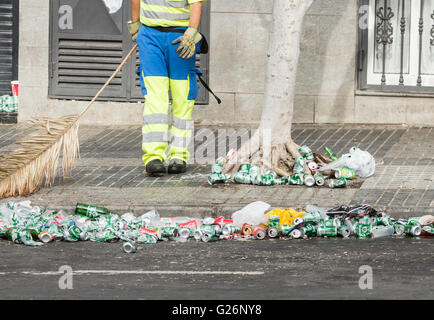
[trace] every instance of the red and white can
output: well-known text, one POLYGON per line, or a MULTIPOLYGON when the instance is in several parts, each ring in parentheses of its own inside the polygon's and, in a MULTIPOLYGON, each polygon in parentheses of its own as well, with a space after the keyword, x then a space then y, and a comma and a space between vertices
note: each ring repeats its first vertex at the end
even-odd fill
POLYGON ((256 239, 261 240, 265 239, 266 235, 266 232, 264 228, 260 227, 255 227, 253 230, 253 235, 254 235, 256 239))
POLYGON ((18 97, 19 95, 19 81, 11 81, 12 93, 14 97, 18 97))
POLYGON ((253 227, 249 224, 246 223, 242 225, 241 231, 242 235, 251 235, 253 232, 253 227))

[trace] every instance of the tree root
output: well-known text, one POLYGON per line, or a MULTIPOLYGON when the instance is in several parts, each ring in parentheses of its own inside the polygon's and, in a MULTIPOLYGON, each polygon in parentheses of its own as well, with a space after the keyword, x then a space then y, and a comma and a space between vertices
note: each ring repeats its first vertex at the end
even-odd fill
MULTIPOLYGON (((285 143, 281 143, 274 145, 272 145, 266 153, 260 141, 260 136, 256 132, 249 141, 244 144, 239 151, 228 159, 227 160, 223 167, 223 172, 234 174, 242 163, 249 163, 261 166, 261 174, 269 170, 273 170, 278 176, 290 176, 294 165, 294 159, 301 157, 299 150, 300 147, 291 139, 285 143)), ((305 169, 306 173, 308 169, 306 165, 305 169)))

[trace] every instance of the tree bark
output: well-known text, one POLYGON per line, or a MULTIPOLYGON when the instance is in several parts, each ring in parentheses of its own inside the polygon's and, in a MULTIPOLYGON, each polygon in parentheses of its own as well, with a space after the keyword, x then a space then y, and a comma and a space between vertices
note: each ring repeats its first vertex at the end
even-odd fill
MULTIPOLYGON (((272 169, 279 175, 289 175, 289 169, 291 165, 291 158, 300 157, 297 146, 291 138, 292 123, 294 108, 295 86, 300 50, 300 42, 303 19, 314 0, 274 0, 273 13, 273 22, 267 57, 268 61, 267 67, 263 109, 259 127, 248 143, 242 146, 238 154, 237 162, 241 163, 249 161, 258 162, 266 169, 272 169)), ((234 161, 224 167, 226 171, 234 169, 234 161)))

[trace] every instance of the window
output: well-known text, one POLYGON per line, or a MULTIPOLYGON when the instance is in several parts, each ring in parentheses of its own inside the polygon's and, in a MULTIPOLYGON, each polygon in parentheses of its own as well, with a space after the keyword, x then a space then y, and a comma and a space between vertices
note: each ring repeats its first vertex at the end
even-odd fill
MULTIPOLYGON (((131 49, 133 45, 126 23, 130 18, 130 0, 51 0, 50 27, 51 32, 50 55, 50 79, 49 94, 50 98, 69 99, 91 99, 104 84, 131 49)), ((136 74, 136 70, 139 64, 139 56, 137 51, 136 57, 129 60, 123 69, 101 95, 101 100, 124 101, 138 101, 143 99, 140 87, 140 80, 136 74)), ((209 60, 208 55, 198 55, 196 65, 204 74, 204 79, 208 80, 208 70, 209 60)), ((209 32, 209 5, 207 0, 204 4, 204 11, 201 32, 208 38, 209 32)), ((196 103, 201 104, 207 104, 209 99, 208 92, 200 84, 200 90, 196 103)))
POLYGON ((434 0, 361 0, 359 28, 359 52, 358 85, 359 89, 364 89, 394 92, 425 92, 430 93, 434 92, 434 0))

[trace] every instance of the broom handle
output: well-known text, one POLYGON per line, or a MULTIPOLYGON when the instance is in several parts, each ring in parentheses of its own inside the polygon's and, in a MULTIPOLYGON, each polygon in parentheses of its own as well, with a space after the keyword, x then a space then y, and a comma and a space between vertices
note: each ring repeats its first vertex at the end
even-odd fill
POLYGON ((83 110, 79 115, 80 118, 90 107, 98 98, 115 77, 121 70, 136 50, 138 46, 136 43, 131 50, 125 58, 105 84, 99 91, 95 96, 83 110))

